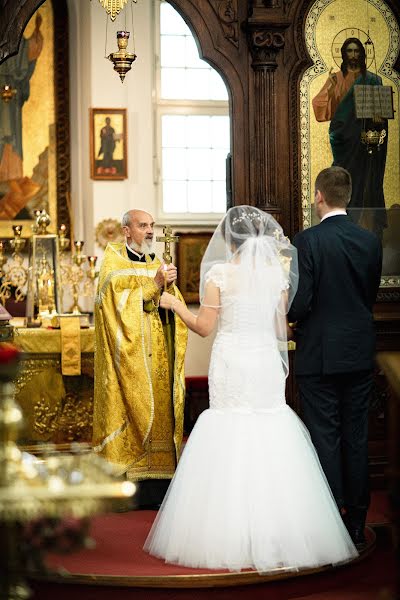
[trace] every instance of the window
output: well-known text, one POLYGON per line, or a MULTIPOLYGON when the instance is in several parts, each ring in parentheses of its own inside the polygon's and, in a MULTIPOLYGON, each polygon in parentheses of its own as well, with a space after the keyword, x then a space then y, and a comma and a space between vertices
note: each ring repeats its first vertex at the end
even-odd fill
POLYGON ((230 148, 230 133, 228 95, 226 87, 220 75, 204 61, 200 59, 194 38, 184 20, 168 2, 160 2, 159 7, 159 57, 157 73, 158 87, 157 99, 160 178, 160 214, 165 220, 211 222, 218 220, 226 209, 226 158, 230 148))

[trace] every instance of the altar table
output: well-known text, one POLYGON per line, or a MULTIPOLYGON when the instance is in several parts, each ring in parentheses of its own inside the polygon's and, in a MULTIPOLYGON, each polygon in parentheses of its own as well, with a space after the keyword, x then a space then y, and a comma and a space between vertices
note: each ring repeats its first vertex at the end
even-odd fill
POLYGON ((32 328, 16 327, 14 334, 14 342, 21 351, 21 367, 16 382, 16 399, 22 409, 24 417, 24 425, 20 435, 20 443, 27 449, 42 443, 55 443, 59 449, 74 442, 91 442, 92 428, 94 359, 94 327, 80 329, 80 340, 81 360, 80 375, 63 375, 61 371, 61 329, 32 328))

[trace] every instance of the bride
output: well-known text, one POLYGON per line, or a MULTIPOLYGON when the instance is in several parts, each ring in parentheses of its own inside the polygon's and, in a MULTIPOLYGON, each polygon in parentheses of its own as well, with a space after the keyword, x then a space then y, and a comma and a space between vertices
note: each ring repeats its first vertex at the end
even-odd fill
POLYGON ((168 562, 196 568, 240 570, 250 568, 265 572, 278 568, 296 569, 346 561, 358 554, 343 523, 305 426, 285 402, 285 379, 288 373, 286 313, 296 291, 298 278, 296 250, 284 236, 281 227, 271 216, 251 206, 238 206, 230 209, 216 230, 205 253, 201 267, 200 295, 201 305, 198 316, 193 315, 174 295, 163 293, 160 305, 175 312, 194 332, 207 337, 218 321, 218 330, 212 351, 209 373, 210 408, 201 414, 189 438, 166 496, 145 543, 144 550, 168 562))

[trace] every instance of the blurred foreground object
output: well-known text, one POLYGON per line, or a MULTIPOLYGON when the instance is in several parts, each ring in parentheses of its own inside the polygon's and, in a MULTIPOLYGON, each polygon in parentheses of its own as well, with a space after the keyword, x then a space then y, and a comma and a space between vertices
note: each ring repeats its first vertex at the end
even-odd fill
MULTIPOLYGON (((87 446, 76 445, 75 452, 68 454, 57 453, 49 446, 45 459, 41 459, 20 451, 16 443, 18 432, 22 423, 22 413, 14 398, 14 379, 18 370, 19 350, 11 343, 0 343, 0 541, 3 550, 0 560, 0 600, 22 600, 30 597, 30 591, 22 578, 25 569, 24 558, 24 544, 41 552, 48 551, 50 544, 44 544, 36 537, 47 535, 52 528, 56 540, 53 545, 52 550, 59 548, 69 521, 72 530, 72 521, 86 518, 109 509, 116 500, 133 496, 136 486, 130 482, 118 480, 114 468, 97 456, 81 452, 87 450, 87 446)), ((87 539, 82 533, 87 531, 87 522, 75 523, 76 539, 87 539)), ((73 544, 66 543, 63 548, 76 549, 73 544)), ((36 566, 43 561, 36 559, 36 566)))

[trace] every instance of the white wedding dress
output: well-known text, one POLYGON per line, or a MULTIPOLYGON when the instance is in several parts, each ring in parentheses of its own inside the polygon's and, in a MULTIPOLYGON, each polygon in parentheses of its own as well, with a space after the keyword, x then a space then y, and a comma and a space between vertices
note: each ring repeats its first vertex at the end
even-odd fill
POLYGON ((271 267, 268 278, 268 295, 261 303, 244 292, 235 263, 213 266, 208 277, 220 290, 221 304, 217 335, 213 346, 209 372, 210 408, 201 414, 189 438, 166 496, 144 546, 146 551, 171 563, 200 568, 237 570, 251 568, 266 572, 279 568, 295 569, 342 562, 357 556, 357 552, 344 526, 329 488, 307 430, 298 417, 285 403, 285 377, 274 327, 274 315, 281 295, 282 283, 278 272, 271 267))

